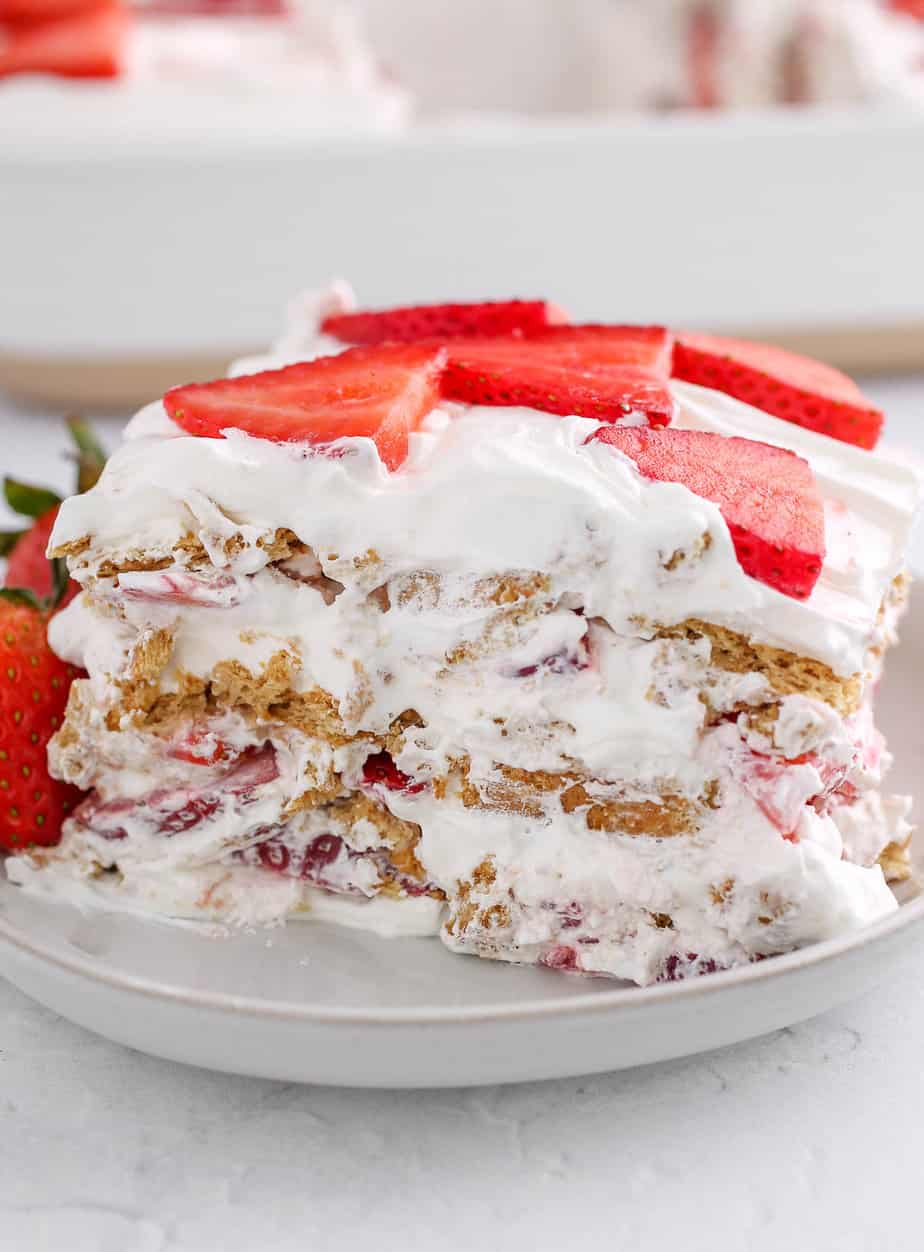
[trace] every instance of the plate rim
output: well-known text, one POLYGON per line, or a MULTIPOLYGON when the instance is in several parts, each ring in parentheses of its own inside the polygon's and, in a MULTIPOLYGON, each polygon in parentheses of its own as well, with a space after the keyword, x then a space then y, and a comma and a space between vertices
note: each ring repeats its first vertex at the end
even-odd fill
MULTIPOLYGON (((331 1007, 281 1000, 261 1000, 233 993, 195 990, 100 966, 92 958, 66 955, 32 938, 0 913, 0 939, 26 957, 109 988, 180 1006, 197 1007, 234 1016, 317 1025, 363 1025, 398 1028, 410 1025, 472 1024, 635 1010, 664 1003, 702 999, 732 988, 764 983, 810 967, 827 964, 850 952, 871 945, 924 920, 924 894, 920 894, 880 920, 850 932, 744 966, 738 966, 699 977, 644 986, 627 986, 572 996, 490 1005, 391 1008, 331 1007)), ((4 892, 20 890, 0 873, 0 898, 4 892)), ((162 918, 138 917, 139 924, 170 925, 162 918)), ((309 924, 336 929, 333 923, 305 921, 309 924)), ((436 942, 436 936, 424 936, 419 941, 436 942)), ((203 932, 198 938, 224 939, 203 932)), ((87 917, 90 911, 76 909, 87 917)))

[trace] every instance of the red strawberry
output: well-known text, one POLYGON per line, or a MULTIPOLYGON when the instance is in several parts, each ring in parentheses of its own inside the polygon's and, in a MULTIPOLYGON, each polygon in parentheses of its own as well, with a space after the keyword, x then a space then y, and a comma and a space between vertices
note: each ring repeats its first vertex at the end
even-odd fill
POLYGON ((674 348, 673 373, 675 377, 721 391, 775 416, 806 428, 867 449, 875 448, 883 423, 883 414, 871 406, 851 379, 834 368, 773 346, 696 333, 678 335, 674 348))
POLYGON ((146 0, 144 7, 145 14, 151 14, 187 17, 191 15, 202 15, 224 17, 251 16, 288 16, 290 0, 146 0))
POLYGON ((61 723, 71 682, 78 672, 54 655, 47 642, 47 617, 38 607, 17 598, 15 593, 1 593, 0 598, 0 849, 17 852, 32 844, 49 845, 58 842, 62 822, 81 795, 76 789, 52 779, 48 772, 46 753, 48 742, 61 723))
POLYGON ((128 12, 120 7, 104 6, 55 18, 7 25, 4 38, 0 42, 0 77, 18 73, 38 73, 80 78, 107 78, 117 76, 121 67, 123 47, 128 28, 129 18, 128 12))
POLYGON ((711 0, 701 0, 689 19, 687 52, 691 102, 698 108, 714 109, 721 104, 718 76, 718 62, 721 31, 718 14, 711 0))
POLYGON ((638 362, 646 357, 656 362, 663 351, 659 339, 646 344, 643 337, 650 333, 643 328, 641 334, 632 328, 561 328, 561 335, 548 334, 526 339, 474 339, 447 343, 449 363, 442 380, 443 396, 473 404, 522 406, 562 415, 574 414, 609 422, 619 422, 636 413, 644 416, 650 425, 667 425, 673 414, 674 403, 665 382, 653 368, 641 368, 638 362), (625 350, 619 347, 625 336, 625 350))
MULTIPOLYGON (((50 599, 57 591, 53 584, 52 567, 45 554, 61 500, 55 493, 8 477, 4 480, 3 491, 6 502, 13 511, 31 520, 27 529, 0 533, 0 556, 8 556, 4 586, 28 590, 41 600, 50 599)), ((76 449, 78 493, 89 490, 99 478, 105 463, 105 454, 89 427, 79 419, 70 418, 68 424, 76 449)), ((80 592, 79 584, 71 580, 65 595, 55 607, 62 608, 80 592)))
POLYGON ((115 7, 121 0, 0 0, 0 22, 30 22, 69 15, 103 7, 115 7))
POLYGON ((807 599, 819 577, 825 553, 823 505, 809 463, 792 452, 742 438, 728 438, 712 433, 672 429, 654 432, 643 428, 603 427, 590 437, 612 446, 633 460, 643 476, 660 481, 681 483, 696 494, 716 504, 727 522, 740 565, 748 575, 796 599, 807 599))
MULTIPOLYGON (((60 506, 55 504, 51 509, 42 514, 17 541, 9 556, 5 581, 6 586, 31 590, 40 599, 48 598, 52 593, 52 568, 45 554, 51 532, 60 506)), ((60 608, 69 603, 80 590, 79 585, 72 580, 60 608)))
POLYGON ((535 344, 545 360, 586 367, 609 365, 642 369, 653 373, 663 380, 670 378, 674 337, 666 328, 658 326, 579 324, 548 327, 528 334, 530 344, 535 344))
POLYGON ((233 760, 239 755, 233 748, 213 732, 209 731, 207 727, 195 727, 169 746, 167 754, 172 758, 196 765, 213 766, 221 762, 233 760))
POLYGON ((501 302, 459 303, 423 306, 411 306, 381 311, 365 311, 327 316, 321 324, 322 331, 347 343, 371 345, 387 342, 410 342, 433 338, 437 339, 531 333, 548 326, 567 322, 567 315, 556 305, 543 301, 514 301, 501 302))
POLYGON ((169 416, 189 434, 219 438, 224 430, 232 427, 271 441, 326 444, 345 436, 368 436, 376 442, 383 462, 394 471, 406 460, 409 434, 438 403, 438 383, 446 355, 436 347, 421 345, 393 345, 373 348, 356 348, 341 354, 262 373, 175 388, 163 398, 169 416))
POLYGON ((128 837, 124 822, 128 814, 149 832, 170 837, 184 832, 208 820, 231 799, 241 808, 255 801, 257 789, 279 777, 274 747, 268 742, 261 747, 247 749, 222 777, 197 786, 177 787, 160 787, 142 796, 105 799, 93 791, 75 811, 75 822, 105 839, 120 840, 128 837))
POLYGON ((413 778, 397 768, 389 752, 384 751, 368 756, 363 766, 363 780, 370 785, 380 784, 393 791, 398 791, 415 795, 424 789, 425 783, 414 783, 413 778))
POLYGON ((890 0, 891 8, 919 20, 924 21, 924 0, 890 0))
POLYGON ((180 18, 188 18, 192 14, 207 16, 211 18, 282 18, 289 15, 290 0, 145 0, 144 15, 152 13, 180 18))

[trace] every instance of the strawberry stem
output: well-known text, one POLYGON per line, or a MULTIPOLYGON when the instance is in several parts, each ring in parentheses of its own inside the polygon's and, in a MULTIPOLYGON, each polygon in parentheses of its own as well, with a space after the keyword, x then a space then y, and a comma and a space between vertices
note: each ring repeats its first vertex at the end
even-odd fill
POLYGON ((27 606, 41 612, 42 603, 33 591, 23 588, 5 588, 0 588, 0 600, 27 606))
POLYGON ((78 479, 77 486, 78 493, 89 491, 98 481, 106 462, 106 454, 88 423, 77 417, 69 417, 66 422, 77 450, 78 479))
POLYGON ((55 558, 50 561, 52 586, 51 594, 45 598, 40 598, 31 589, 16 587, 0 587, 0 599, 20 604, 24 604, 41 612, 50 614, 62 603, 69 586, 69 574, 66 562, 63 558, 55 558))
POLYGON ((5 531, 0 533, 0 557, 8 557, 18 542, 27 531, 5 531))
POLYGON ((67 592, 69 584, 69 573, 66 562, 63 558, 57 557, 50 561, 52 569, 52 590, 51 595, 44 607, 52 610, 59 606, 67 592))
POLYGON ((61 498, 55 493, 47 489, 26 483, 10 477, 5 477, 3 487, 4 496, 9 507, 16 513, 36 519, 61 503, 61 498))

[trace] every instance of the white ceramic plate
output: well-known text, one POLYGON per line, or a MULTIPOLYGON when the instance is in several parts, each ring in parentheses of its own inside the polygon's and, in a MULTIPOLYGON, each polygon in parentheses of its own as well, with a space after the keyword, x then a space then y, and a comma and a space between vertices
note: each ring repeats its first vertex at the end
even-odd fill
MULTIPOLYGON (((9 980, 38 1001, 87 1028, 142 1051, 209 1068, 296 1081, 362 1086, 423 1087, 533 1080, 610 1070, 689 1054, 746 1039, 828 1010, 890 977, 896 995, 902 995, 901 974, 918 965, 924 906, 921 864, 915 879, 901 888, 899 912, 866 930, 743 969, 645 989, 451 955, 436 939, 383 939, 319 922, 226 937, 119 914, 91 913, 24 894, 0 878, 0 968, 9 980)), ((924 768, 924 732, 919 715, 924 672, 924 599, 919 594, 904 625, 904 642, 892 659, 881 695, 880 721, 896 753, 895 789, 911 791, 924 768)))

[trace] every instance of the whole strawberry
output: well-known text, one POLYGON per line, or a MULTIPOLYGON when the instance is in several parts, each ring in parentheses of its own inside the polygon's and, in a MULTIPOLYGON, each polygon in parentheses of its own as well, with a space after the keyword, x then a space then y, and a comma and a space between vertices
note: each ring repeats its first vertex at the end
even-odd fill
MULTIPOLYGON (((47 546, 60 506, 57 502, 45 512, 38 516, 30 528, 18 537, 8 559, 5 583, 8 587, 29 589, 39 598, 44 599, 51 595, 52 579, 50 564, 46 556, 47 546)), ((79 586, 72 579, 61 605, 68 603, 79 591, 79 586)))
MULTIPOLYGON (((47 637, 48 608, 39 605, 31 594, 6 590, 0 591, 0 849, 18 852, 32 845, 50 845, 59 842, 62 822, 81 796, 79 790, 49 777, 46 745, 61 724, 71 683, 78 672, 51 651, 47 637)), ((63 588, 67 573, 58 575, 63 588)))
MULTIPOLYGON (((8 558, 5 587, 31 590, 40 600, 48 599, 53 594, 51 566, 45 554, 61 501, 55 493, 45 488, 24 483, 8 477, 3 484, 6 502, 13 511, 30 520, 27 529, 0 533, 0 555, 8 558)), ((76 447, 77 491, 81 493, 90 489, 98 479, 105 463, 105 455, 88 425, 73 417, 67 423, 76 447)), ((72 581, 57 607, 64 607, 80 590, 79 585, 72 581)))

